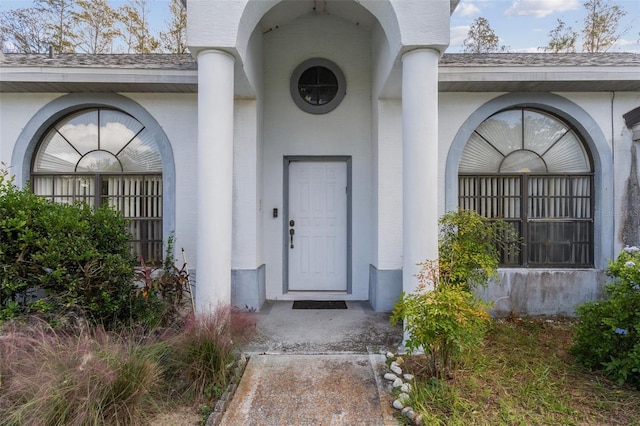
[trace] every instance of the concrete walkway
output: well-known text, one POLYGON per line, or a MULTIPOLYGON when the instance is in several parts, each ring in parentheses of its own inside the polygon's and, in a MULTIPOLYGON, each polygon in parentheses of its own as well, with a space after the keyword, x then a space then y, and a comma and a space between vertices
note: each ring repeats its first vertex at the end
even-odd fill
POLYGON ((260 313, 256 313, 258 336, 245 350, 250 358, 243 376, 220 424, 228 426, 247 425, 281 426, 290 425, 396 425, 387 385, 382 378, 385 372, 384 353, 396 350, 402 335, 401 327, 390 326, 387 314, 372 312, 367 302, 347 302, 348 310, 292 310, 292 302, 269 302, 260 313))

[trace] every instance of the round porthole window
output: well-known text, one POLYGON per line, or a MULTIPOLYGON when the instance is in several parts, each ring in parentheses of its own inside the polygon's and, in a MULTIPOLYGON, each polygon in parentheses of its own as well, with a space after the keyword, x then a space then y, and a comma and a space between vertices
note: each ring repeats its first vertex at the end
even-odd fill
POLYGON ((306 112, 314 114, 322 114, 330 112, 338 106, 346 94, 346 84, 344 75, 338 66, 334 63, 328 60, 320 58, 313 58, 305 61, 296 67, 292 75, 290 85, 291 96, 298 107, 306 112))

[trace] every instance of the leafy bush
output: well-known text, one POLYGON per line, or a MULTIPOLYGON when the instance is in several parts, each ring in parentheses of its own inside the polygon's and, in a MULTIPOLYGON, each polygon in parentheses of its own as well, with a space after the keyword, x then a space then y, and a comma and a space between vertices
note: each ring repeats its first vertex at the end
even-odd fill
POLYGON ((450 374, 454 363, 458 361, 463 353, 475 350, 481 343, 491 320, 486 310, 491 306, 472 295, 472 289, 479 285, 487 285, 488 280, 496 277, 500 258, 500 251, 504 248, 515 249, 518 236, 508 223, 498 220, 490 220, 474 212, 462 210, 448 213, 440 219, 439 248, 439 259, 425 261, 417 277, 419 282, 417 289, 411 294, 403 293, 391 316, 392 323, 404 321, 405 330, 408 334, 405 344, 409 352, 424 350, 431 376, 442 379, 450 374))
POLYGON ((450 211, 440 218, 439 223, 439 279, 442 284, 459 286, 467 290, 472 290, 478 286, 486 286, 489 280, 497 278, 497 273, 502 251, 518 254, 521 239, 511 224, 502 220, 490 219, 470 210, 450 211))
POLYGON ((589 302, 578 307, 577 312, 580 322, 576 328, 576 333, 571 351, 579 362, 591 368, 602 369, 612 378, 621 384, 627 382, 640 387, 640 249, 634 246, 623 249, 616 260, 610 262, 607 273, 614 281, 605 285, 604 291, 606 296, 604 300, 589 302))
POLYGON ((463 353, 471 351, 480 345, 490 323, 490 318, 487 312, 489 305, 477 298, 471 293, 458 286, 438 284, 435 262, 425 262, 421 275, 422 279, 417 289, 409 294, 402 294, 401 299, 396 305, 391 317, 391 322, 399 322, 404 320, 405 330, 408 334, 405 344, 410 353, 424 349, 427 360, 427 367, 431 376, 438 378, 444 378, 448 376, 463 353), (428 278, 436 278, 434 287, 428 278))
POLYGON ((135 291, 133 280, 135 260, 130 251, 126 222, 120 214, 107 206, 95 209, 85 205, 68 205, 53 203, 35 195, 26 188, 18 190, 5 169, 0 172, 0 320, 31 312, 63 312, 67 310, 80 310, 92 321, 106 324, 133 319, 137 314, 136 309, 146 309, 145 305, 131 299, 135 291))

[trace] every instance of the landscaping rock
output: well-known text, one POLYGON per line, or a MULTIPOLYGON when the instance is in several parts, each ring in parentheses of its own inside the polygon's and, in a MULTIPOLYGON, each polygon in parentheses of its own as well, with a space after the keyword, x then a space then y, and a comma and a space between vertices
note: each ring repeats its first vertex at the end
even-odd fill
POLYGON ((384 375, 384 379, 390 381, 394 381, 398 379, 398 378, 399 377, 392 373, 387 373, 384 375))
MULTIPOLYGON (((402 370, 400 366, 404 361, 401 357, 397 357, 389 366, 389 369, 394 373, 385 373, 384 378, 389 381, 394 380, 392 385, 395 389, 399 387, 402 393, 393 401, 392 405, 395 409, 400 410, 402 415, 418 426, 423 426, 422 416, 416 414, 412 407, 406 405, 410 398, 408 394, 412 389, 412 385, 409 383, 405 383, 399 376, 403 377, 405 380, 410 381, 414 380, 414 376, 411 374, 406 374, 402 375, 402 370)), ((387 358, 392 358, 393 354, 387 352, 387 358)))
POLYGON ((404 408, 404 404, 398 399, 397 399, 393 401, 393 404, 392 404, 395 409, 402 410, 404 408))
POLYGON ((424 424, 423 419, 423 415, 421 414, 417 414, 412 420, 416 426, 423 426, 424 424))
POLYGON ((404 416, 411 420, 413 420, 415 417, 415 412, 410 408, 412 407, 405 407, 409 409, 408 410, 404 412, 403 411, 404 416))

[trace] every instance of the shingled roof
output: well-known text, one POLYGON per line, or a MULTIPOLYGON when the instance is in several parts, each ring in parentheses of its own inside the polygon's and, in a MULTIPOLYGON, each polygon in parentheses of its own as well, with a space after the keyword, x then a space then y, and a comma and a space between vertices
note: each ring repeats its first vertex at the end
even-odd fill
POLYGON ((471 67, 484 66, 488 67, 503 66, 530 66, 537 67, 544 66, 548 67, 569 66, 608 66, 612 67, 625 66, 640 66, 640 54, 630 53, 614 52, 610 53, 494 53, 472 54, 464 53, 444 54, 439 63, 449 67, 471 67))
POLYGON ((4 54, 4 59, 0 61, 0 67, 47 67, 70 68, 116 68, 139 69, 186 70, 197 70, 197 61, 189 54, 98 54, 94 55, 88 54, 55 54, 51 56, 44 54, 11 54, 4 54))
MULTIPOLYGON (((51 56, 44 54, 18 54, 8 53, 0 61, 0 67, 40 67, 117 68, 183 70, 197 70, 197 61, 189 54, 102 54, 98 55, 82 54, 55 54, 51 56)), ((640 54, 612 52, 612 53, 488 53, 479 54, 459 53, 447 53, 442 56, 440 64, 447 67, 508 66, 640 66, 640 54)))
MULTIPOLYGON (((439 90, 445 92, 532 91, 640 91, 640 53, 578 53, 572 54, 526 53, 470 54, 454 53, 443 55, 440 61, 439 90)), ((0 92, 172 92, 197 93, 197 61, 189 54, 116 54, 100 55, 78 54, 6 54, 0 57, 0 92)), ((236 95, 251 96, 251 90, 241 70, 237 70, 236 95)), ((399 72, 390 78, 398 80, 399 72)))

